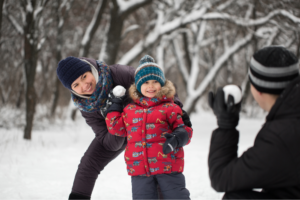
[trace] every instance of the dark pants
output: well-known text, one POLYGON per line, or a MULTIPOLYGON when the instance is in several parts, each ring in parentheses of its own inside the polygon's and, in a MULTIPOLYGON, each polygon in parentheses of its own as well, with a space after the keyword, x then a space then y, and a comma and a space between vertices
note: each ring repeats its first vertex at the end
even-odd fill
POLYGON ((173 173, 171 174, 164 174, 154 175, 149 177, 143 176, 132 176, 132 192, 133 198, 134 200, 145 199, 158 199, 158 196, 157 185, 159 185, 160 189, 163 199, 189 199, 190 192, 186 189, 185 184, 185 178, 183 174, 181 173, 173 173))
POLYGON ((242 191, 230 192, 226 192, 223 197, 223 200, 242 199, 267 199, 271 200, 272 199, 276 199, 276 197, 269 195, 271 194, 266 193, 253 191, 252 190, 248 190, 246 191, 242 191))

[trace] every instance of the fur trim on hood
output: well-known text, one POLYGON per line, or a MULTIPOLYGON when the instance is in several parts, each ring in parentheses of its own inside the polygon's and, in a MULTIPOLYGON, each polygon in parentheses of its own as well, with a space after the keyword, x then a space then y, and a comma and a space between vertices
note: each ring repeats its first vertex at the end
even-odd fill
MULTIPOLYGON (((157 98, 162 99, 163 96, 166 96, 168 98, 173 98, 176 92, 175 88, 172 82, 166 79, 165 84, 161 89, 156 95, 157 98)), ((134 101, 138 99, 143 96, 137 89, 135 84, 132 84, 129 89, 129 94, 130 96, 134 101)))

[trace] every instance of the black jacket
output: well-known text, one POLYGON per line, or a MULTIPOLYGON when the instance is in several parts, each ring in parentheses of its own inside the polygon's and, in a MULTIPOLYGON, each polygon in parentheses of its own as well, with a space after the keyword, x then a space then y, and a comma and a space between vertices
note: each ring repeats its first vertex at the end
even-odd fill
POLYGON ((210 147, 209 158, 209 173, 212 187, 217 191, 222 192, 226 192, 259 188, 263 188, 263 191, 267 192, 277 198, 290 199, 300 199, 300 76, 286 88, 277 100, 266 118, 266 121, 262 128, 257 135, 253 147, 250 148, 239 157, 237 156, 239 133, 236 129, 228 130, 218 128, 213 131, 210 147))

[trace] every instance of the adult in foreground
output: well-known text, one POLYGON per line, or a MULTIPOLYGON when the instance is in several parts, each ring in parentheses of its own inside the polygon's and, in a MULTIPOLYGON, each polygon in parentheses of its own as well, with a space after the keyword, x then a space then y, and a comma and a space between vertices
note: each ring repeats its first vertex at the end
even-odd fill
MULTIPOLYGON (((125 149, 127 142, 126 138, 114 136, 109 133, 108 132, 103 114, 107 105, 108 95, 115 86, 120 85, 128 90, 132 83, 134 83, 134 76, 135 70, 133 67, 117 64, 109 66, 102 62, 87 58, 67 57, 59 62, 57 69, 57 75, 59 79, 66 88, 70 90, 73 102, 80 110, 82 115, 85 119, 87 124, 92 128, 95 134, 95 137, 81 159, 73 184, 72 190, 69 196, 69 199, 90 199, 97 177, 107 164, 115 158, 125 149)), ((188 115, 184 112, 183 120, 187 125, 191 126, 191 125, 188 115)), ((125 106, 132 101, 131 100, 126 92, 123 104, 125 106)), ((182 104, 176 95, 175 101, 173 101, 182 107, 182 104)))
POLYGON ((217 118, 218 128, 214 130, 212 134, 208 161, 209 167, 209 174, 212 187, 219 192, 226 192, 222 199, 300 199, 300 117, 300 83, 298 59, 294 54, 283 47, 277 46, 268 46, 257 51, 251 59, 251 63, 249 71, 249 75, 251 86, 251 93, 261 108, 268 112, 265 123, 257 135, 253 146, 246 151, 239 157, 237 153, 238 147, 239 133, 236 129, 239 119, 240 104, 224 103, 224 91, 220 87, 215 94, 209 93, 209 103, 213 110, 217 118), (253 189, 263 189, 260 191, 253 191, 253 189))

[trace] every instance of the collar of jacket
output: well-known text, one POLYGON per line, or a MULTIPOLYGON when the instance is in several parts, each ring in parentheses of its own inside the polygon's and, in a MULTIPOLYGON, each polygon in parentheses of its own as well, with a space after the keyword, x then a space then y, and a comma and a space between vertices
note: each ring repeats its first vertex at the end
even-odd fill
POLYGON ((299 77, 293 80, 280 95, 271 109, 269 113, 266 117, 266 121, 270 121, 275 119, 294 118, 300 118, 300 75, 299 77))
POLYGON ((157 94, 154 98, 148 98, 143 96, 137 89, 135 85, 136 84, 132 84, 129 89, 129 94, 132 100, 143 107, 151 107, 159 104, 165 102, 173 102, 174 100, 174 96, 176 92, 175 88, 172 82, 168 80, 166 80, 165 84, 157 94))

